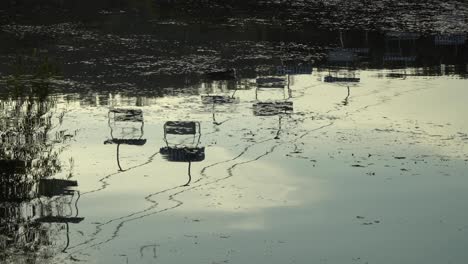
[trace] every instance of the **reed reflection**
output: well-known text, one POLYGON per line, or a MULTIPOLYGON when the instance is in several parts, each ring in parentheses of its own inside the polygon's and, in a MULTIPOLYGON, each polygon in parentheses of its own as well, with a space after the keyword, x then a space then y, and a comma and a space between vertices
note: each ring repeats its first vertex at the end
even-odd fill
POLYGON ((75 224, 80 222, 85 218, 79 217, 78 204, 80 193, 76 189, 78 183, 72 179, 73 175, 73 159, 63 160, 61 156, 69 140, 76 135, 61 127, 65 113, 57 108, 55 98, 49 94, 49 83, 47 79, 48 74, 36 73, 34 79, 29 75, 20 72, 9 80, 6 94, 0 100, 0 247, 0 261, 7 263, 43 263, 58 253, 66 251, 70 243, 70 224, 75 224))

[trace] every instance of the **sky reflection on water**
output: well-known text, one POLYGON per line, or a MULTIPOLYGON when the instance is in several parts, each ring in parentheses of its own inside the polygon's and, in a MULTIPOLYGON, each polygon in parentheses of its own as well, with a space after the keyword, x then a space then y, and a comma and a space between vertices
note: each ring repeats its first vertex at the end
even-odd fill
MULTIPOLYGON (((79 210, 84 219, 81 223, 70 226, 71 243, 67 253, 56 255, 57 259, 79 259, 97 263, 128 262, 142 263, 154 261, 154 246, 158 261, 173 263, 190 260, 247 262, 303 263, 309 260, 341 262, 365 260, 383 263, 422 261, 430 263, 464 259, 464 251, 458 246, 465 243, 464 206, 466 157, 467 121, 458 114, 464 106, 465 80, 439 77, 423 78, 415 77, 399 80, 375 77, 383 71, 359 71, 362 82, 352 87, 348 106, 340 103, 347 94, 345 86, 323 82, 315 68, 312 75, 293 76, 292 97, 295 111, 283 120, 281 137, 277 138, 278 117, 274 116, 254 116, 252 108, 256 93, 252 89, 236 91, 239 104, 217 106, 219 119, 229 120, 222 125, 213 124, 211 107, 202 106, 200 95, 170 96, 144 99, 150 104, 140 107, 133 106, 131 98, 110 95, 109 105, 80 105, 80 101, 63 101, 64 95, 56 95, 56 109, 64 109, 62 128, 77 132, 61 156, 62 160, 74 157, 73 178, 78 181, 81 194, 79 210), (157 154, 164 143, 164 125, 167 120, 195 120, 201 123, 201 145, 206 146, 206 160, 191 165, 192 181, 187 187, 187 164, 168 162, 157 154), (142 110, 144 118, 144 137, 147 141, 143 146, 121 145, 120 158, 121 170, 116 163, 116 149, 103 143, 110 138, 108 120, 109 106, 142 110)), ((140 133, 139 126, 130 133, 140 133)))
POLYGON ((5 40, 26 36, 17 40, 25 52, 16 56, 9 47, 1 52, 0 76, 0 165, 0 260, 9 263, 282 263, 460 263, 467 259, 466 188, 468 121, 462 113, 467 112, 466 39, 417 34, 409 32, 383 32, 319 30, 320 34, 307 37, 322 44, 279 42, 267 33, 272 29, 253 26, 259 35, 237 32, 245 40, 235 41, 208 29, 206 40, 195 30, 183 46, 178 40, 182 25, 171 35, 169 26, 161 26, 164 35, 109 33, 97 21, 95 27, 88 25, 54 25, 37 29, 51 42, 37 41, 40 46, 29 50, 30 41, 39 37, 27 27, 9 25, 2 27, 0 37, 5 40), (69 26, 74 30, 72 34, 59 30, 69 26))

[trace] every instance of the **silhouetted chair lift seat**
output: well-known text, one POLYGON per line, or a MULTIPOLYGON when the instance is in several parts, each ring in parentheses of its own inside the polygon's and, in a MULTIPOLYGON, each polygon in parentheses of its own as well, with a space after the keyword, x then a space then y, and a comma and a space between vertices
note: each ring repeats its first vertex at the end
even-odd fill
POLYGON ((283 77, 276 77, 272 76, 274 77, 260 77, 256 79, 256 84, 258 88, 285 88, 283 87, 287 85, 287 80, 283 77))
POLYGON ((416 56, 406 56, 398 54, 389 53, 385 53, 382 59, 384 62, 397 63, 404 63, 415 62, 417 58, 416 56))
POLYGON ((463 45, 466 43, 467 35, 463 34, 455 34, 449 35, 445 34, 447 35, 437 35, 434 37, 434 41, 435 45, 444 45, 448 46, 463 45))
POLYGON ((82 217, 74 217, 56 216, 46 216, 38 218, 37 219, 36 217, 35 222, 42 223, 71 223, 76 224, 81 222, 85 219, 82 217))
POLYGON ((421 36, 421 34, 412 32, 402 32, 394 31, 390 31, 385 33, 385 38, 389 40, 411 40, 413 41, 419 39, 421 36))
POLYGON ((201 98, 202 103, 205 104, 228 104, 237 103, 239 99, 228 95, 202 95, 201 98))
POLYGON ((359 58, 357 54, 354 52, 350 50, 342 49, 335 49, 328 52, 328 62, 336 64, 337 63, 349 63, 356 62, 359 58))
POLYGON ((185 186, 188 186, 191 181, 191 162, 199 162, 205 159, 205 147, 197 147, 200 143, 201 135, 201 126, 200 122, 188 121, 169 121, 164 124, 164 140, 167 146, 160 148, 160 153, 162 157, 168 161, 173 162, 188 162, 188 175, 189 179, 185 186), (167 134, 178 135, 193 135, 193 140, 190 147, 182 144, 183 143, 176 144, 170 143, 167 138, 167 134), (198 133, 198 139, 196 142, 197 135, 198 133))
POLYGON ((249 79, 243 79, 236 81, 236 84, 232 86, 227 86, 227 89, 230 90, 238 91, 241 90, 250 90, 256 85, 255 81, 253 81, 249 79))
POLYGON ((236 79, 236 73, 235 69, 226 69, 224 70, 217 70, 205 73, 204 76, 208 79, 216 81, 217 80, 232 80, 236 79))
POLYGON ((313 67, 310 65, 302 65, 304 64, 292 65, 287 64, 285 65, 279 66, 278 65, 276 74, 287 75, 307 75, 312 74, 313 70, 313 67))
MULTIPOLYGON (((263 101, 259 99, 259 94, 261 94, 260 92, 270 91, 275 90, 275 91, 280 90, 282 90, 283 94, 283 99, 288 101, 291 97, 291 91, 289 81, 289 76, 285 77, 269 76, 265 76, 263 77, 257 77, 256 81, 257 83, 255 90, 255 100, 261 102, 263 101)), ((274 100, 274 102, 279 102, 278 100, 274 100)))
POLYGON ((253 105, 253 111, 255 116, 272 116, 282 114, 288 114, 292 113, 293 109, 293 102, 289 101, 275 101, 271 102, 258 102, 253 105))
POLYGON ((26 161, 17 159, 13 159, 15 160, 0 160, 0 175, 4 175, 24 174, 26 171, 26 165, 27 165, 26 161))
POLYGON ((49 198, 45 199, 40 197, 28 206, 30 210, 25 210, 31 212, 31 221, 38 223, 71 223, 73 224, 81 222, 84 218, 78 216, 78 202, 80 198, 80 192, 70 189, 73 187, 77 187, 78 185, 77 181, 58 179, 44 179, 39 182, 38 191, 38 195, 49 198))
POLYGON ((113 115, 115 123, 116 122, 143 122, 143 114, 142 110, 138 109, 114 109, 116 108, 109 110, 109 118, 112 113, 113 115))
POLYGON ((405 65, 416 62, 417 58, 416 46, 415 42, 422 36, 418 33, 406 32, 387 32, 385 36, 385 52, 382 58, 382 62, 394 65, 405 65))
POLYGON ((169 121, 165 123, 164 128, 164 132, 166 136, 166 134, 181 135, 195 135, 197 132, 197 127, 200 128, 200 126, 199 122, 185 121, 169 121))
POLYGON ((122 139, 115 138, 104 141, 104 144, 112 144, 125 145, 138 146, 142 146, 146 144, 147 140, 145 139, 122 139))
POLYGON ((360 78, 352 77, 341 77, 328 75, 324 77, 324 82, 331 83, 356 83, 360 82, 360 78))
POLYGON ((144 134, 144 124, 143 111, 139 109, 116 109, 114 108, 109 110, 108 117, 108 123, 110 131, 110 136, 111 138, 104 141, 104 145, 111 144, 116 145, 116 157, 117 163, 119 170, 123 171, 122 167, 120 163, 120 145, 137 146, 142 146, 146 144, 147 140, 143 138, 144 134), (139 123, 139 128, 134 126, 139 123), (115 129, 118 133, 114 133, 115 129))
POLYGON ((195 162, 204 160, 205 156, 205 147, 197 147, 200 142, 201 134, 201 127, 199 122, 187 121, 167 121, 164 126, 164 140, 166 143, 166 147, 161 148, 160 151, 162 156, 169 161, 173 161, 188 162, 193 161, 195 162), (168 134, 177 135, 193 135, 194 139, 193 138, 192 146, 178 146, 178 144, 173 144, 168 141, 167 136, 168 134), (198 134, 198 139, 195 143, 195 141, 197 134, 198 134))
POLYGON ((182 147, 178 148, 174 147, 164 147, 160 149, 160 151, 161 155, 167 160, 173 162, 199 162, 204 160, 205 158, 205 148, 203 147, 182 147))
POLYGON ((104 141, 104 144, 130 145, 137 146, 142 146, 146 144, 147 140, 142 138, 143 136, 143 129, 144 123, 142 110, 138 109, 111 109, 108 114, 109 116, 109 126, 111 134, 111 139, 104 141), (139 130, 139 134, 127 136, 123 137, 123 135, 118 136, 114 136, 115 123, 124 123, 124 126, 132 126, 126 122, 137 123, 141 123, 141 126, 139 130), (111 122, 113 119, 114 123, 111 122), (113 115, 113 117, 110 116, 113 115))
POLYGON ((67 195, 72 195, 75 191, 69 188, 75 187, 79 186, 78 185, 77 181, 68 180, 60 179, 42 179, 39 181, 38 188, 38 193, 39 195, 49 197, 67 195))
POLYGON ((235 82, 227 82, 227 87, 225 87, 229 90, 234 90, 234 91, 231 96, 225 93, 219 93, 219 91, 215 91, 215 85, 210 84, 205 88, 212 88, 212 91, 207 91, 207 94, 203 95, 201 95, 201 100, 203 104, 228 104, 237 103, 239 99, 234 97, 234 96, 236 92, 239 85, 235 82))

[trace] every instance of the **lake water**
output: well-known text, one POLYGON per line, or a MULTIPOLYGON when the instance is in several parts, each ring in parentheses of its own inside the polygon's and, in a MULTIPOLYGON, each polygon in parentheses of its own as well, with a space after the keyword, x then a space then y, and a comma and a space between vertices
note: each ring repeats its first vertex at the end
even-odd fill
POLYGON ((0 28, 0 136, 0 263, 357 263, 465 263, 468 258, 468 186, 468 126, 467 83, 468 61, 466 33, 378 30, 368 28, 339 30, 326 24, 316 28, 291 29, 286 26, 249 22, 245 25, 208 23, 190 24, 164 20, 141 20, 126 12, 112 10, 86 21, 66 20, 43 23, 34 22, 4 23, 0 28))

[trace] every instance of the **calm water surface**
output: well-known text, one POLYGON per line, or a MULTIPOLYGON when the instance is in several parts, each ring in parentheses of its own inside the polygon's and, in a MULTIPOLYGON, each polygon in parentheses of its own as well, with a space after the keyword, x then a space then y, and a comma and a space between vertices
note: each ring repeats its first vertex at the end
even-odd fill
POLYGON ((468 164, 467 71, 466 35, 459 33, 425 33, 382 31, 318 29, 295 32, 273 27, 251 25, 238 32, 223 28, 207 28, 191 25, 145 23, 146 28, 136 33, 121 26, 126 16, 105 13, 102 20, 86 23, 54 23, 50 25, 6 24, 1 27, 0 100, 0 263, 363 263, 464 263, 468 258, 467 168, 468 164), (228 78, 206 74, 223 69, 228 78))

